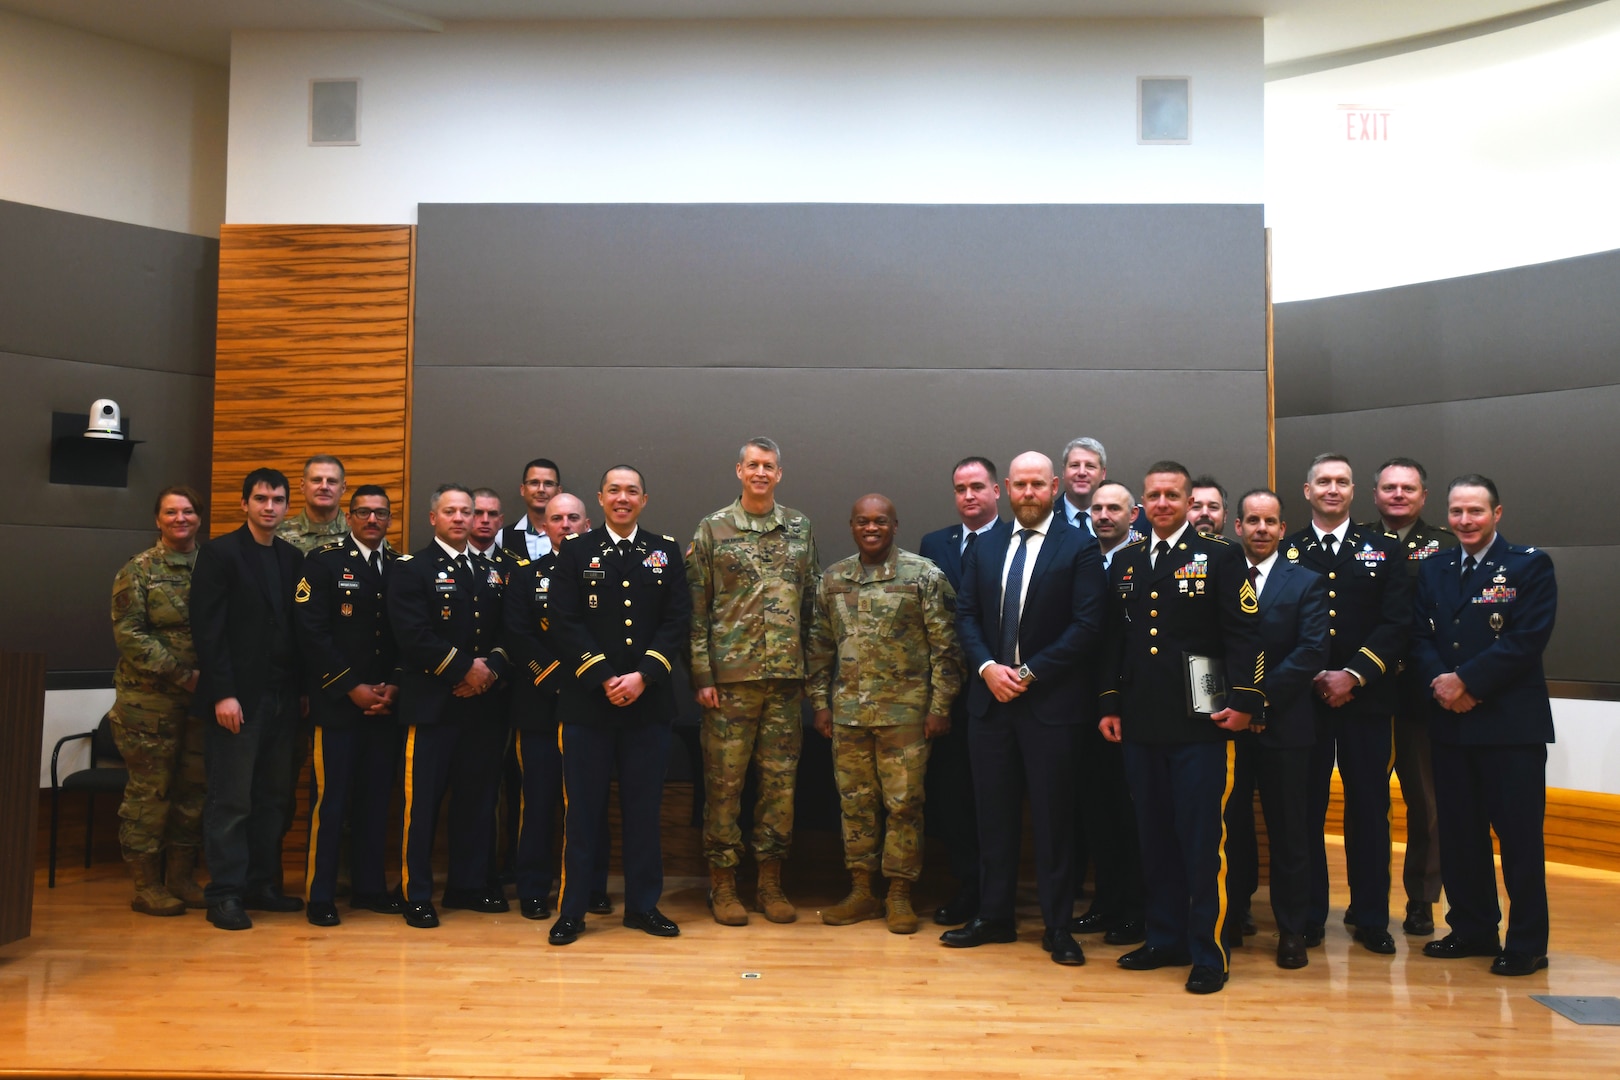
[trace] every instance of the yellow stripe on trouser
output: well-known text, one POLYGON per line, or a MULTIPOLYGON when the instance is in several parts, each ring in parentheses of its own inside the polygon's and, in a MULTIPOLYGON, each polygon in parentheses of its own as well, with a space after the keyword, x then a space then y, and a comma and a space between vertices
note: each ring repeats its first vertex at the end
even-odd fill
MULTIPOLYGON (((1387 791, 1389 781, 1395 769, 1396 751, 1394 736, 1394 716, 1390 717, 1390 750, 1385 772, 1385 787, 1387 791)), ((1390 835, 1393 831, 1393 799, 1386 804, 1386 835, 1390 835)))
POLYGON ((327 788, 324 768, 323 727, 315 726, 314 733, 312 768, 316 785, 316 800, 311 812, 311 822, 306 867, 305 902, 309 902, 317 862, 321 815, 327 788))
POLYGON ((1224 926, 1226 921, 1229 900, 1227 890, 1228 876, 1226 808, 1235 785, 1235 762, 1236 742, 1229 739, 1226 743, 1226 775, 1220 810, 1221 816, 1221 839, 1217 888, 1218 898, 1218 910, 1214 929, 1215 943, 1222 957, 1223 972, 1230 973, 1230 959, 1224 938, 1224 926))
POLYGON ((401 891, 408 904, 410 898, 409 887, 409 843, 412 820, 414 787, 413 779, 414 767, 414 747, 417 731, 417 725, 409 725, 405 750, 404 773, 404 806, 402 836, 401 879, 401 891))
MULTIPOLYGON (((567 820, 569 801, 566 779, 566 770, 563 774, 562 790, 564 807, 564 821, 563 840, 559 890, 558 895, 558 905, 560 910, 566 891, 566 870, 567 860, 566 851, 569 840, 567 826, 567 820)), ((563 753, 563 728, 560 722, 557 729, 557 738, 559 754, 563 753)))
POLYGON ((525 785, 522 780, 525 775, 525 768, 523 750, 524 732, 520 730, 516 734, 514 745, 515 754, 520 773, 519 796, 519 815, 517 833, 517 840, 518 850, 521 850, 523 829, 526 818, 525 810, 526 800, 525 785))

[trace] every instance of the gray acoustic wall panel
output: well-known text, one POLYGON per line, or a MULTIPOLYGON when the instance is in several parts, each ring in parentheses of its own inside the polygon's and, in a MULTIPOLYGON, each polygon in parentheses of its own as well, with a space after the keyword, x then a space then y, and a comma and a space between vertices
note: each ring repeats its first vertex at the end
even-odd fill
POLYGON ((1263 238, 1258 206, 428 205, 419 208, 416 358, 418 366, 1035 368, 1252 370, 1263 367, 1263 238))
POLYGON ((1280 483, 1302 525, 1309 515, 1298 495, 1310 458, 1329 448, 1347 454, 1357 468, 1356 520, 1371 519, 1374 469, 1396 454, 1422 460, 1430 473, 1429 521, 1444 522, 1444 486, 1455 475, 1479 471, 1497 482, 1504 502, 1503 535, 1553 551, 1562 584, 1560 618, 1548 656, 1549 674, 1561 679, 1620 683, 1620 656, 1614 649, 1620 580, 1605 569, 1620 529, 1620 501, 1591 495, 1592 470, 1620 456, 1620 307, 1620 251, 1576 259, 1370 293, 1276 305, 1277 468, 1280 483))
MULTIPOLYGON (((853 499, 875 489, 898 501, 903 546, 954 520, 948 472, 958 458, 982 452, 1005 468, 1012 454, 1032 447, 1055 456, 1074 435, 1093 434, 1110 448, 1110 474, 1139 489, 1144 465, 1169 455, 1243 486, 1265 480, 1263 238, 1258 206, 593 206, 423 205, 419 218, 412 460, 415 506, 445 479, 497 487, 515 519, 519 467, 532 456, 551 456, 563 466, 565 486, 590 498, 602 469, 623 460, 645 469, 650 487, 647 526, 687 539, 700 516, 736 498, 736 449, 748 436, 767 434, 784 445, 783 502, 813 515, 828 561, 853 551, 846 522, 853 499)), ((412 541, 428 535, 419 519, 412 541)))
POLYGON ((116 660, 108 614, 112 577, 125 560, 156 540, 151 509, 156 490, 183 482, 207 493, 212 439, 213 358, 218 241, 0 201, 0 402, 0 454, 8 465, 0 475, 0 555, 15 569, 0 621, 0 649, 45 649, 50 670, 110 668, 116 660), (101 396, 117 400, 136 440, 126 489, 49 483, 52 412, 84 413, 101 396))

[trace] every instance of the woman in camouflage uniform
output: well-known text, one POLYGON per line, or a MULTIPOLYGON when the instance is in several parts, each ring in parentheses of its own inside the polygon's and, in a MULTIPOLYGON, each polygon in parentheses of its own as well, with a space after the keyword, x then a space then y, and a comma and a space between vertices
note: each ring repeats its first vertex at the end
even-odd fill
POLYGON ((194 876, 204 795, 203 727, 187 713, 198 678, 189 617, 189 596, 200 525, 201 498, 189 487, 179 486, 162 490, 154 506, 160 542, 131 559, 115 577, 111 608, 114 636, 121 655, 114 677, 116 700, 110 717, 113 735, 130 773, 121 808, 120 846, 134 878, 133 910, 163 917, 206 906, 194 876))

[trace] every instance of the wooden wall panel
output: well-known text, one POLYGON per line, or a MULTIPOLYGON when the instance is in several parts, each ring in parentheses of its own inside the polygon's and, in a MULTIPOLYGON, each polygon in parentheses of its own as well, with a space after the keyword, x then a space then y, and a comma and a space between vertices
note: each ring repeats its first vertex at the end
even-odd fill
POLYGON ((407 507, 414 228, 409 226, 287 226, 225 225, 221 232, 212 486, 212 532, 215 536, 239 526, 240 482, 249 470, 265 464, 283 470, 292 482, 290 516, 303 509, 297 480, 306 457, 331 452, 344 461, 350 490, 362 483, 381 484, 394 500, 392 543, 404 550, 407 507))
POLYGON ((0 651, 0 946, 30 936, 31 917, 34 894, 35 816, 45 697, 45 654, 0 651))

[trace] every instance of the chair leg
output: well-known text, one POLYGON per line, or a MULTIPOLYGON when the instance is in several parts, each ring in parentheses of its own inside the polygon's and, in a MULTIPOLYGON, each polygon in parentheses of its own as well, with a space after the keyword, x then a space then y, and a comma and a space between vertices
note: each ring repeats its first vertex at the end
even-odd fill
POLYGON ((53 786, 51 802, 50 837, 48 856, 48 888, 54 888, 55 883, 59 817, 59 789, 53 786))
POLYGON ((92 860, 93 840, 94 807, 95 797, 94 793, 87 793, 86 812, 86 822, 84 852, 84 865, 86 869, 90 868, 92 860))

